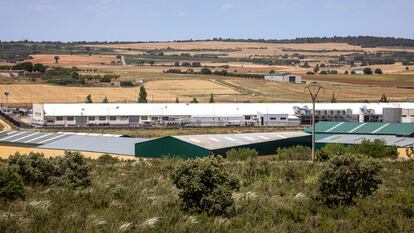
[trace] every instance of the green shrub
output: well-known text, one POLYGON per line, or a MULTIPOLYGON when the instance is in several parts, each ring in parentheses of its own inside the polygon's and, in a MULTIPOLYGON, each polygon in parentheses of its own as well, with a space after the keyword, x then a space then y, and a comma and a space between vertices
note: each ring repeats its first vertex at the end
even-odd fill
POLYGON ((66 151, 64 157, 56 159, 56 163, 58 174, 59 175, 53 178, 53 183, 60 186, 64 186, 72 188, 79 187, 86 187, 91 185, 91 174, 90 176, 91 168, 86 164, 86 160, 80 152, 76 152, 66 151))
POLYGON ((232 192, 239 189, 240 185, 238 180, 235 177, 231 176, 224 166, 221 158, 201 158, 182 162, 170 176, 173 182, 180 191, 179 196, 182 205, 182 209, 186 211, 194 211, 199 213, 204 212, 210 215, 214 215, 231 216, 235 212, 234 201, 232 198, 232 192))
POLYGON ((13 167, 7 166, 1 166, 0 169, 0 199, 10 200, 12 201, 20 198, 24 199, 25 195, 24 188, 24 184, 22 179, 13 167))
POLYGON ((340 155, 344 155, 348 153, 348 151, 347 147, 342 144, 327 144, 327 145, 323 147, 320 151, 317 152, 317 159, 320 161, 326 161, 332 158, 340 155))
POLYGON ((226 152, 226 157, 228 160, 235 161, 244 161, 252 159, 254 159, 258 156, 258 152, 254 149, 246 148, 242 148, 234 149, 234 148, 226 152))
POLYGON ((119 162, 119 159, 108 154, 104 154, 100 156, 97 160, 98 163, 104 165, 111 165, 116 163, 119 162))
POLYGON ((276 152, 276 157, 273 159, 278 160, 311 160, 311 158, 312 152, 310 147, 307 147, 299 145, 298 146, 282 148, 278 148, 276 152))
POLYGON ((322 161, 341 155, 349 154, 360 155, 369 157, 374 158, 396 158, 398 155, 397 147, 393 146, 386 146, 382 140, 377 139, 373 141, 364 140, 359 144, 351 145, 333 144, 329 144, 323 147, 318 153, 318 159, 322 161))
POLYGON ((30 152, 28 155, 22 155, 18 153, 10 157, 8 161, 11 166, 15 168, 17 172, 23 179, 26 184, 33 185, 49 185, 51 178, 57 174, 56 168, 53 163, 50 159, 45 158, 43 154, 30 152))
POLYGON ((353 154, 359 154, 368 156, 374 158, 396 158, 398 155, 397 147, 393 146, 386 146, 384 142, 382 140, 376 139, 374 141, 370 141, 366 140, 362 141, 360 144, 354 145, 349 147, 349 152, 353 154))
POLYGON ((382 182, 379 176, 380 174, 381 166, 376 162, 369 160, 359 159, 354 156, 337 156, 330 160, 327 168, 324 169, 318 180, 318 187, 315 199, 323 204, 328 206, 345 205, 352 204, 355 197, 365 197, 372 194, 382 182))

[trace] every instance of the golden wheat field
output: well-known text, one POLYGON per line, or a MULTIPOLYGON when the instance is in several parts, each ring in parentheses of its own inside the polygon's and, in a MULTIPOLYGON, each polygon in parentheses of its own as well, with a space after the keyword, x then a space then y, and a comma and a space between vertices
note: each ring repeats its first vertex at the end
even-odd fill
POLYGON ((28 60, 34 64, 39 63, 50 66, 58 66, 69 67, 83 65, 110 65, 113 61, 115 62, 119 60, 115 55, 91 55, 93 56, 85 55, 70 55, 50 54, 39 54, 35 55, 31 55, 32 59, 28 60), (59 56, 58 64, 55 63, 54 56, 59 56))
MULTIPOLYGON (((390 101, 403 101, 414 100, 414 91, 411 89, 406 89, 393 87, 379 86, 352 85, 348 84, 340 84, 328 82, 323 82, 322 85, 324 87, 319 96, 320 101, 330 101, 334 93, 336 98, 339 101, 361 101, 365 100, 374 101, 378 101, 384 93, 390 101)), ((305 84, 294 84, 274 82, 262 80, 244 79, 233 79, 225 82, 238 86, 241 86, 262 95, 262 98, 268 101, 297 102, 310 102, 309 94, 305 90, 305 84)))
MULTIPOLYGON (((106 97, 112 102, 137 102, 139 87, 129 88, 93 87, 70 87, 41 84, 14 84, 12 85, 0 85, 0 93, 9 92, 9 103, 67 103, 84 102, 86 96, 90 94, 94 102, 100 102, 106 97)), ((205 96, 202 98, 207 99, 211 93, 221 96, 230 95, 235 95, 237 92, 231 88, 206 80, 198 80, 192 79, 188 80, 182 79, 176 80, 158 80, 146 82, 145 85, 148 95, 147 100, 157 102, 174 102, 177 96, 181 102, 189 102, 194 97, 205 96)), ((5 99, 2 95, 1 102, 5 104, 5 99)))

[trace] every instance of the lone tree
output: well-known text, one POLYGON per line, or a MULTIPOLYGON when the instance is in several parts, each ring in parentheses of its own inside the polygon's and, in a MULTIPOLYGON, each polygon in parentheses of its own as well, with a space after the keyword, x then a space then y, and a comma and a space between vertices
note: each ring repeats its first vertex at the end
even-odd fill
POLYGON ((355 198, 368 196, 375 192, 382 181, 380 177, 381 165, 377 162, 366 159, 359 159, 350 155, 345 156, 338 156, 330 160, 328 167, 323 170, 318 180, 318 187, 315 199, 321 203, 327 206, 348 205, 352 204, 355 198))
POLYGON ((144 86, 141 86, 140 89, 138 97, 138 103, 145 103, 149 102, 147 100, 147 94, 146 90, 144 86))
POLYGON ((179 103, 179 99, 180 98, 176 97, 175 103, 179 103))
POLYGON ((204 212, 211 216, 232 216, 235 212, 234 201, 232 197, 232 191, 239 191, 240 185, 239 180, 230 174, 227 168, 224 166, 223 161, 220 157, 212 157, 210 158, 202 158, 184 161, 172 172, 170 176, 173 182, 180 191, 179 196, 182 209, 186 211, 194 211, 199 213, 204 212))
POLYGON ((388 100, 385 94, 383 94, 380 99, 379 102, 382 103, 388 103, 388 100))
POLYGON ((377 74, 383 74, 383 72, 380 68, 376 68, 378 69, 375 69, 374 73, 377 74))
POLYGON ((192 101, 189 103, 199 103, 199 101, 194 97, 192 101))
POLYGON ((332 103, 336 103, 337 101, 335 94, 335 91, 332 95, 330 102, 332 103))
POLYGON ((60 57, 58 56, 54 56, 55 63, 58 64, 60 59, 60 57))
POLYGON ((108 98, 106 96, 102 101, 102 103, 109 103, 108 98))
POLYGON ((93 103, 93 101, 91 95, 90 94, 86 97, 85 102, 86 103, 93 103))
POLYGON ((215 103, 213 94, 212 92, 209 100, 209 103, 214 103, 214 101, 215 103))

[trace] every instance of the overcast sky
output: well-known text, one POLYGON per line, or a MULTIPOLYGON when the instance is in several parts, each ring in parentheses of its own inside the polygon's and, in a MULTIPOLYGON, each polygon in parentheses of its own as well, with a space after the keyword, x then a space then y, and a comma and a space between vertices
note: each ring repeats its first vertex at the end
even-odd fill
POLYGON ((0 0, 0 40, 16 40, 87 41, 138 41, 161 40, 196 39, 205 39, 217 37, 228 38, 271 38, 280 39, 297 37, 363 35, 386 36, 414 38, 414 0, 0 0))

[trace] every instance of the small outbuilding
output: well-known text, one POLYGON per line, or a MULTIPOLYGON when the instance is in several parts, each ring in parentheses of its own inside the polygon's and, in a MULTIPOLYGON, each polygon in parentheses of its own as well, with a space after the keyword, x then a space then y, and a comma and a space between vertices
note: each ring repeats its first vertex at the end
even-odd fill
POLYGON ((280 82, 293 83, 302 83, 302 78, 301 76, 289 73, 283 73, 278 72, 266 75, 265 76, 265 80, 280 82))
POLYGON ((299 145, 310 146, 311 144, 311 135, 304 132, 296 131, 298 132, 285 132, 263 133, 233 134, 190 135, 188 136, 169 136, 135 144, 135 156, 159 158, 163 156, 180 157, 192 158, 197 157, 205 157, 211 155, 225 155, 228 150, 240 148, 247 148, 254 149, 261 155, 270 155, 275 154, 277 148, 287 147, 299 145))

